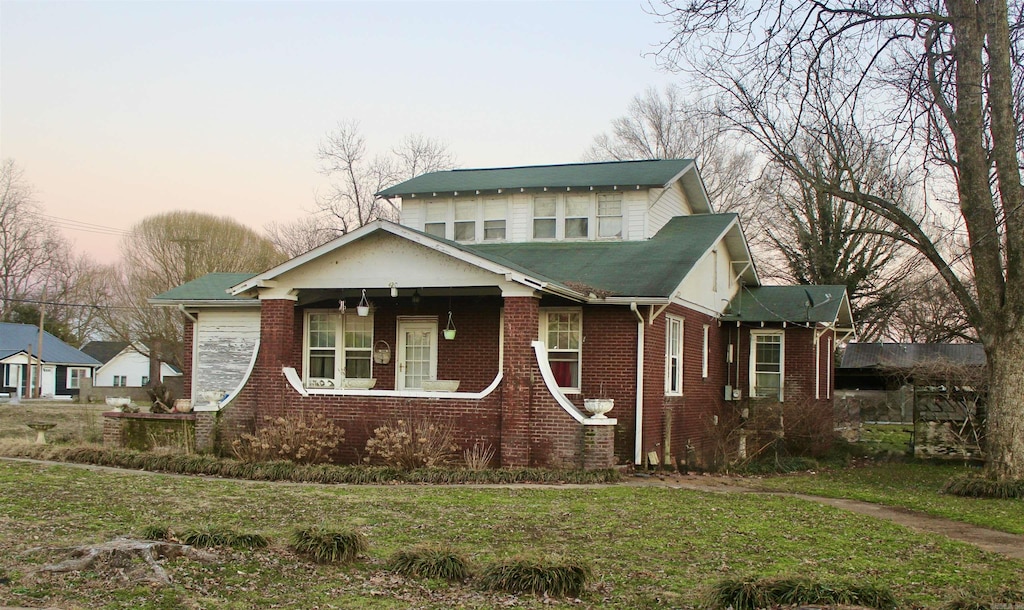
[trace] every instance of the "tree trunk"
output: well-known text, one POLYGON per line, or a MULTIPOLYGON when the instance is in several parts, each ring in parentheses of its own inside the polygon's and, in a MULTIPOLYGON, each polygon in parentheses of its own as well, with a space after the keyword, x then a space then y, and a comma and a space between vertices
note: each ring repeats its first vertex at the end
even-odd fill
POLYGON ((989 370, 989 381, 985 445, 986 449, 986 472, 990 477, 1001 480, 1024 479, 1024 326, 1019 326, 996 339, 986 350, 989 370))

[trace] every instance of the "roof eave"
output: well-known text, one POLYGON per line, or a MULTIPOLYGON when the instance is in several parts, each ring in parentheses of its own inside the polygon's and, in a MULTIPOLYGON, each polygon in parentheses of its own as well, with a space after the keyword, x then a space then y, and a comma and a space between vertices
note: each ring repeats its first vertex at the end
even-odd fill
POLYGON ((261 302, 257 299, 184 299, 177 300, 163 299, 148 299, 147 302, 152 305, 162 307, 176 307, 180 305, 187 307, 199 307, 203 308, 222 307, 259 307, 261 302))

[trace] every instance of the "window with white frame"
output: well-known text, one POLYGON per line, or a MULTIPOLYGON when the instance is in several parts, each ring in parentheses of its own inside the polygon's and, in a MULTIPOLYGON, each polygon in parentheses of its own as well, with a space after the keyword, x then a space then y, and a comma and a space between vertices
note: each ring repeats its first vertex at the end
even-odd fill
POLYGON ((683 382, 683 319, 667 315, 666 356, 666 365, 665 394, 670 395, 681 395, 683 382))
POLYGON ((783 400, 784 352, 784 337, 782 331, 751 331, 750 378, 751 396, 757 398, 771 398, 783 400))
POLYGON ((710 340, 709 342, 710 325, 704 324, 703 329, 702 356, 702 378, 706 379, 709 375, 710 340))
POLYGON ((127 387, 127 376, 123 375, 113 375, 113 387, 127 387))
POLYGON ((476 241, 476 230, 478 210, 478 204, 476 199, 456 199, 454 205, 454 241, 476 241))
POLYGON ((72 389, 79 389, 80 387, 81 379, 88 376, 88 368, 72 367, 67 368, 67 388, 72 389))
POLYGON ((141 378, 141 384, 142 386, 146 386, 148 385, 150 381, 150 377, 147 375, 143 375, 141 378))
POLYGON ((372 371, 373 317, 327 310, 306 311, 305 327, 304 358, 305 382, 308 387, 322 387, 333 388, 340 387, 342 378, 371 378, 372 371))
POLYGON ((533 237, 536 239, 556 239, 557 214, 557 201, 555 195, 538 195, 534 197, 533 206, 533 237))
POLYGON ((3 383, 4 387, 12 388, 20 386, 21 376, 20 374, 21 370, 21 365, 11 364, 5 364, 4 367, 3 383))
POLYGON ((506 236, 507 198, 503 197, 493 197, 485 200, 483 211, 483 241, 505 240, 506 236))
POLYGON ((589 220, 591 212, 591 197, 587 194, 576 195, 575 194, 565 196, 565 212, 564 235, 565 239, 576 239, 587 238, 589 235, 589 220))
POLYGON ((449 205, 446 201, 430 201, 425 204, 425 215, 424 232, 431 235, 442 238, 446 238, 446 228, 449 205))
POLYGON ((602 193, 597 195, 597 236, 600 238, 622 238, 622 193, 602 193))
POLYGON ((546 309, 540 309, 540 335, 546 346, 549 364, 557 384, 565 393, 579 393, 580 389, 581 356, 582 352, 582 317, 580 309, 546 309))

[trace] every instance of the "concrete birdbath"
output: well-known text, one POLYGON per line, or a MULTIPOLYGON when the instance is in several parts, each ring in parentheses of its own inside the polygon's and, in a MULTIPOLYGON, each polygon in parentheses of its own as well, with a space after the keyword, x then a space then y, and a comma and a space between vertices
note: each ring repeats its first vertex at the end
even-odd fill
POLYGON ((45 432, 55 427, 57 424, 42 422, 30 422, 25 425, 37 432, 35 443, 38 444, 46 444, 45 432))

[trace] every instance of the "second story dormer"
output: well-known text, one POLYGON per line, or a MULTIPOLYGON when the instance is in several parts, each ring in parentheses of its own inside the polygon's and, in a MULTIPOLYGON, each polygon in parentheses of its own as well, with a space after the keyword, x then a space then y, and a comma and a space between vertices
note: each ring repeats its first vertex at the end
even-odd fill
POLYGON ((483 169, 462 169, 428 173, 381 191, 380 196, 401 199, 401 224, 435 236, 463 243, 478 243, 574 241, 641 241, 652 237, 673 217, 713 212, 695 163, 692 159, 587 163, 483 169))

